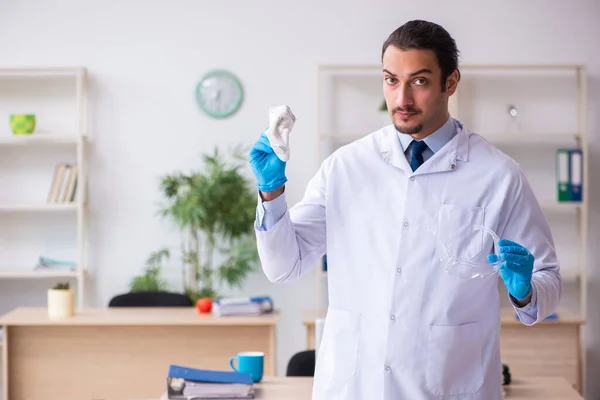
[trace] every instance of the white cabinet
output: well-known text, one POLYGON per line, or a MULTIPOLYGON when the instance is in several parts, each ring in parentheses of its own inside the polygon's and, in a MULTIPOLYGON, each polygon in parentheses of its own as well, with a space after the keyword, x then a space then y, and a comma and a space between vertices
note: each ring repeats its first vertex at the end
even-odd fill
POLYGON ((61 280, 74 281, 76 285, 77 305, 82 308, 84 302, 84 281, 88 265, 88 215, 86 195, 88 162, 87 111, 87 71, 83 68, 0 68, 0 252, 0 279, 44 279, 56 281, 61 280), (11 114, 35 114, 35 128, 32 134, 15 135, 11 130, 9 119, 11 114), (65 178, 56 201, 51 201, 50 196, 56 171, 61 164, 68 165, 73 174, 72 189, 68 189, 69 174, 65 173, 65 178), (38 268, 40 257, 46 262, 38 268), (60 265, 51 263, 58 261, 60 265))

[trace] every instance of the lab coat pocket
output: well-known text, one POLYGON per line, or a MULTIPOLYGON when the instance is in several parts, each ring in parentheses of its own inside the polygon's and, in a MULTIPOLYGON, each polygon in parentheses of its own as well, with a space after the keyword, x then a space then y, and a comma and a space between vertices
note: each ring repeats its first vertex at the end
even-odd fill
POLYGON ((481 329, 477 322, 454 326, 441 326, 433 325, 429 327, 426 356, 426 383, 429 389, 437 396, 457 395, 476 393, 483 384, 482 347, 481 329))
POLYGON ((438 231, 438 240, 442 242, 452 257, 465 260, 472 260, 476 257, 481 254, 484 247, 484 231, 472 229, 474 225, 484 225, 484 220, 485 212, 483 207, 448 204, 443 204, 440 208, 438 216, 437 233, 438 231))
POLYGON ((332 384, 345 382, 355 374, 357 360, 360 328, 360 314, 344 310, 330 308, 327 313, 326 321, 321 342, 318 353, 315 373, 319 375, 318 379, 322 384, 328 382, 332 384), (325 382, 321 381, 322 377, 325 382))

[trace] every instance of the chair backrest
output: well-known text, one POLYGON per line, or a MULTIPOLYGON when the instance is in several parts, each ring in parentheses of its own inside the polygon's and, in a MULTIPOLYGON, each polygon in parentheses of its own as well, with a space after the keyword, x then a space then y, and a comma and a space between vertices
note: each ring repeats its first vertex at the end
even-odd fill
POLYGON ((305 350, 294 354, 289 361, 287 367, 286 372, 286 376, 294 377, 292 376, 312 377, 314 376, 316 361, 316 355, 314 350, 305 350))
POLYGON ((109 307, 182 307, 193 306, 193 303, 189 296, 179 293, 154 291, 152 292, 133 292, 121 294, 112 298, 109 303, 109 307))

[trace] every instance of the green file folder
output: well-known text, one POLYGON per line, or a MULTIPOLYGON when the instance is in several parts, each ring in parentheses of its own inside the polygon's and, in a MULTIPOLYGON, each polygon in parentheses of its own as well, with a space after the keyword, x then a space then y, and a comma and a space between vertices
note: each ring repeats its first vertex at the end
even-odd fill
POLYGON ((571 188, 570 179, 570 153, 568 149, 558 149, 556 155, 556 168, 557 190, 558 201, 563 202, 570 201, 571 188))

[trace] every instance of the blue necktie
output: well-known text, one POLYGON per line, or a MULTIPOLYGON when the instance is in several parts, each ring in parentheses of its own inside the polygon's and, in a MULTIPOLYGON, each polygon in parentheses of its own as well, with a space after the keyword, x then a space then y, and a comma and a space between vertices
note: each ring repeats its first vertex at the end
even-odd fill
POLYGON ((414 171, 424 162, 422 154, 425 149, 427 149, 427 144, 423 141, 418 141, 414 140, 411 145, 411 156, 410 165, 414 173, 414 171))

